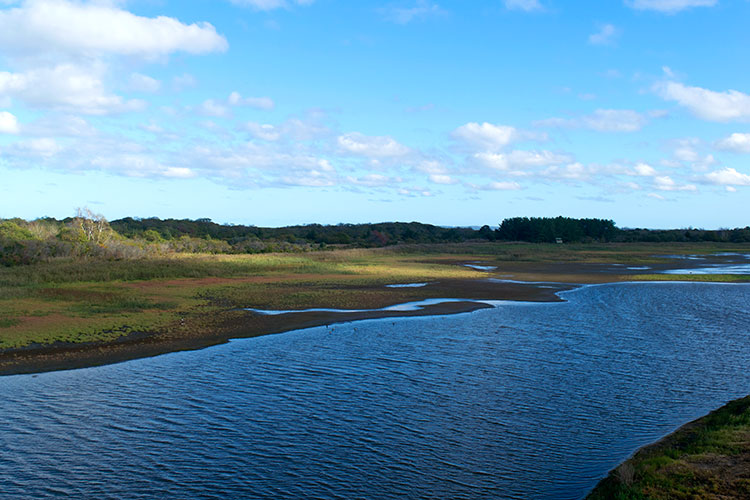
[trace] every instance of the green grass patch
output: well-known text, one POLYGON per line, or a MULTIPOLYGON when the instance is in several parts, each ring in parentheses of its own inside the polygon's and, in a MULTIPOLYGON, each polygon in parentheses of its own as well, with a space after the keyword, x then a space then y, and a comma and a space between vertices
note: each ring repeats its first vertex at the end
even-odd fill
MULTIPOLYGON (((352 249, 290 254, 220 255, 177 254, 172 256, 117 261, 100 259, 55 259, 31 266, 0 267, 0 346, 20 346, 35 342, 108 340, 133 329, 158 330, 178 318, 211 310, 222 311, 236 307, 295 309, 314 307, 348 308, 379 307, 396 302, 432 297, 432 288, 410 289, 385 289, 386 284, 441 281, 486 277, 486 273, 462 266, 462 262, 477 261, 498 266, 501 273, 512 272, 517 262, 521 273, 524 263, 615 263, 636 265, 664 261, 657 256, 737 251, 747 253, 746 247, 714 244, 607 244, 569 245, 477 242, 465 244, 410 245, 373 249, 352 249)), ((750 281, 750 276, 644 275, 622 276, 623 280, 663 280, 750 281)))
POLYGON ((680 281, 703 282, 750 282, 750 275, 722 274, 640 274, 636 275, 623 276, 622 278, 633 281, 680 281))
POLYGON ((11 328, 9 327, 15 326, 21 322, 16 318, 0 318, 0 328, 11 328))
POLYGON ((746 476, 747 464, 750 460, 750 396, 729 403, 705 417, 687 425, 658 443, 643 449, 608 475, 587 498, 596 500, 614 498, 631 499, 690 499, 749 498, 750 484, 746 476))

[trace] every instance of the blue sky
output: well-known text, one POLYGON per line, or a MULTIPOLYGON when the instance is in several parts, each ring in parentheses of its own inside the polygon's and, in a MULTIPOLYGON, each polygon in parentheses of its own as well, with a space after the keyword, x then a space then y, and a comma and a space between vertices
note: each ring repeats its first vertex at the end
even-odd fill
POLYGON ((556 0, 227 0, 197 1, 147 0, 0 0, 0 217, 69 216, 82 205, 113 219, 126 216, 191 218, 208 217, 220 222, 266 225, 413 220, 444 225, 495 225, 508 216, 612 217, 620 227, 743 227, 749 224, 746 208, 750 186, 750 33, 746 28, 750 7, 748 0, 622 0, 575 2, 556 0))

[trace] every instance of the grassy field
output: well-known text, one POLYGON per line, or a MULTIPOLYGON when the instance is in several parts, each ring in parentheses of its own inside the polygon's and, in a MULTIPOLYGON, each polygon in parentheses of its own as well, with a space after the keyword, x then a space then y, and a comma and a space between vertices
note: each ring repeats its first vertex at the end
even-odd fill
MULTIPOLYGON (((386 289, 384 284, 481 278, 488 274, 462 266, 463 262, 479 261, 499 267, 495 275, 519 279, 579 282, 661 279, 697 279, 693 276, 595 274, 584 266, 602 264, 642 265, 663 262, 656 255, 746 251, 744 247, 706 244, 615 244, 563 245, 479 243, 475 244, 401 246, 383 249, 322 251, 300 254, 233 255, 175 255, 168 258, 112 261, 100 260, 58 260, 27 266, 0 268, 0 350, 41 344, 107 342, 135 332, 155 332, 170 329, 189 318, 216 317, 234 308, 246 307, 280 309, 298 309, 312 307, 357 308, 381 307, 401 301, 430 297, 430 289, 386 289)), ((728 281, 747 278, 732 276, 709 276, 701 279, 728 281)))
POLYGON ((624 500, 652 499, 661 500, 750 498, 750 396, 735 401, 684 427, 657 443, 641 450, 632 458, 610 473, 589 496, 589 500, 619 499, 624 500))
MULTIPOLYGON (((575 283, 662 280, 748 281, 750 276, 726 275, 666 275, 655 272, 668 266, 683 267, 685 263, 658 256, 727 252, 750 253, 747 246, 708 244, 630 244, 554 245, 479 243, 471 244, 402 246, 383 249, 323 251, 297 254, 235 255, 173 255, 168 258, 114 261, 61 259, 35 265, 0 268, 0 367, 7 373, 26 373, 107 363, 176 350, 205 347, 232 337, 240 324, 244 335, 268 333, 325 323, 328 319, 309 318, 285 325, 278 317, 250 317, 239 308, 300 309, 315 307, 367 309, 431 297, 478 298, 489 289, 475 284, 490 276, 512 280, 575 283), (428 282, 432 285, 422 288, 385 288, 385 284, 428 282), (464 266, 468 262, 498 267, 489 273, 464 266), (650 266, 648 274, 626 268, 650 266), (144 341, 130 350, 130 339, 144 341), (153 340, 161 343, 154 348, 148 346, 153 340)), ((593 494, 592 498, 722 498, 725 491, 741 492, 736 498, 750 498, 750 449, 750 398, 729 406, 635 456, 612 473, 593 494)), ((509 298, 521 298, 514 287, 509 298)))

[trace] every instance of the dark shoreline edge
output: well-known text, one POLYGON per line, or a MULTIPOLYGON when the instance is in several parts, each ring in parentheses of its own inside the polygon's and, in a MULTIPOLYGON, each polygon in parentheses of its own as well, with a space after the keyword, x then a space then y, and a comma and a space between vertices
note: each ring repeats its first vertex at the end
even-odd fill
MULTIPOLYGON (((558 284, 553 288, 542 288, 539 284, 503 283, 489 285, 487 279, 475 280, 461 280, 446 288, 446 298, 460 298, 466 301, 433 304, 414 311, 394 311, 368 310, 349 313, 333 312, 302 312, 271 316, 262 315, 236 309, 225 310, 216 317, 192 318, 193 322, 200 323, 197 333, 189 330, 173 332, 136 332, 105 343, 70 344, 60 343, 11 349, 0 351, 0 377, 4 376, 41 373, 106 365, 175 352, 196 350, 225 343, 233 339, 248 338, 308 328, 369 319, 394 318, 459 314, 493 307, 478 301, 485 300, 501 300, 535 302, 562 302, 558 293, 575 289, 581 285, 569 284, 558 284)), ((361 309, 369 309, 365 303, 361 309)))
MULTIPOLYGON (((750 396, 745 396, 731 401, 703 416, 684 424, 657 441, 639 448, 631 456, 609 472, 586 496, 585 500, 601 500, 613 498, 649 498, 638 487, 638 479, 644 468, 643 463, 660 455, 667 454, 682 458, 699 456, 689 451, 690 447, 704 439, 706 434, 716 430, 729 429, 742 423, 750 418, 750 396)), ((750 453, 745 449, 730 456, 714 453, 712 466, 702 466, 705 472, 719 472, 719 478, 711 477, 707 482, 711 483, 711 487, 720 490, 712 493, 711 498, 747 498, 750 491, 750 482, 747 478, 747 466, 750 461, 750 453), (732 469, 738 469, 742 472, 737 476, 732 469), (738 480, 739 490, 733 480, 738 480), (726 460, 716 460, 721 457, 726 460)), ((688 492, 681 492, 680 498, 696 498, 688 492)), ((695 486, 699 485, 694 478, 695 486)), ((671 497, 670 492, 665 493, 671 497)))

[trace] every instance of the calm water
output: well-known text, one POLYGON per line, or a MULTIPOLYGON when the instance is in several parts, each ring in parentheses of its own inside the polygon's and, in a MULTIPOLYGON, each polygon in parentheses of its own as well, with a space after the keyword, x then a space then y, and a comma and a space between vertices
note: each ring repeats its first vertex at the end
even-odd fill
POLYGON ((366 321, 239 341, 209 349, 84 370, 0 378, 0 498, 57 497, 118 498, 580 498, 615 465, 639 447, 734 398, 750 394, 750 286, 706 284, 623 284, 591 287, 564 294, 567 303, 507 305, 456 316, 366 321))

